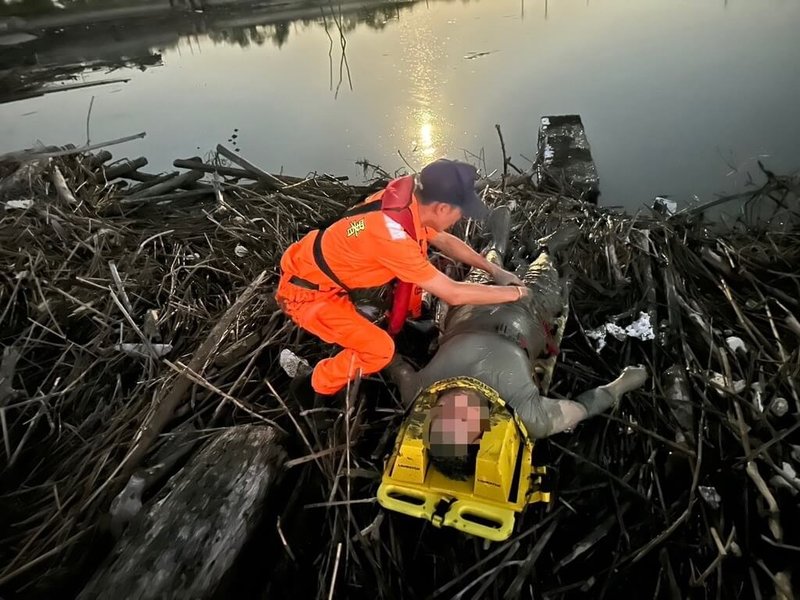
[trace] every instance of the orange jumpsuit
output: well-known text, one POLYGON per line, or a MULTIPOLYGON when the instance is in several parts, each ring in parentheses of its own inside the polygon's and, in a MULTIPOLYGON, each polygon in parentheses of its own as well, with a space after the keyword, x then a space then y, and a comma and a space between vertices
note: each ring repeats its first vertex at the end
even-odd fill
MULTIPOLYGON (((343 350, 334 356, 319 362, 314 369, 311 381, 313 389, 320 394, 332 395, 343 388, 360 369, 363 375, 379 372, 390 362, 394 354, 394 343, 389 334, 359 314, 345 291, 319 268, 313 252, 315 238, 321 233, 315 229, 288 248, 281 259, 281 276, 276 297, 283 311, 299 326, 327 342, 341 346, 343 350)), ((417 241, 413 240, 399 224, 381 211, 344 217, 326 229, 321 244, 322 253, 328 265, 340 282, 350 289, 379 287, 395 279, 418 285, 434 277, 438 272, 427 258, 427 244, 438 232, 420 224, 418 200, 412 194, 410 206, 417 241)), ((384 191, 367 198, 366 202, 379 201, 384 191)))

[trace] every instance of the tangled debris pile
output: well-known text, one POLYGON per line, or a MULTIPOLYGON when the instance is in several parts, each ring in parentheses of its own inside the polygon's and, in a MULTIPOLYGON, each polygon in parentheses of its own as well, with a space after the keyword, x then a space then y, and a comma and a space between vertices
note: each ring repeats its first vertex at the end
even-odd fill
MULTIPOLYGON (((288 399, 287 351, 312 363, 331 351, 285 321, 272 297, 280 251, 304 232, 330 219, 371 190, 318 174, 301 179, 268 174, 221 146, 215 161, 176 160, 185 173, 145 174, 143 158, 106 165, 110 153, 48 148, 44 156, 7 157, 0 164, 0 344, 0 421, 3 441, 0 498, 0 587, 21 598, 77 594, 113 544, 112 532, 124 526, 108 516, 113 500, 141 472, 140 501, 153 502, 167 477, 180 478, 185 459, 222 428, 241 423, 265 423, 285 433, 281 442, 289 453, 279 507, 265 517, 259 553, 246 556, 238 585, 247 597, 521 598, 615 597, 635 589, 637 597, 791 597, 799 546, 800 371, 800 230, 770 220, 715 232, 693 212, 628 216, 574 200, 569 189, 535 190, 524 175, 484 187, 488 203, 513 206, 512 265, 523 269, 540 239, 568 221, 578 224, 584 236, 570 249, 571 315, 550 394, 568 397, 615 377, 626 364, 644 363, 655 376, 613 413, 537 445, 537 463, 549 465, 554 503, 529 509, 510 541, 487 548, 474 539, 379 509, 373 498, 384 459, 404 412, 393 390, 379 375, 351 388, 344 406, 303 410, 288 399)), ((767 184, 749 195, 749 204, 776 202, 781 221, 797 212, 800 180, 768 174, 767 184)), ((426 361, 428 348, 411 330, 398 346, 418 362, 426 361)), ((461 232, 479 248, 482 233, 470 224, 461 232)))

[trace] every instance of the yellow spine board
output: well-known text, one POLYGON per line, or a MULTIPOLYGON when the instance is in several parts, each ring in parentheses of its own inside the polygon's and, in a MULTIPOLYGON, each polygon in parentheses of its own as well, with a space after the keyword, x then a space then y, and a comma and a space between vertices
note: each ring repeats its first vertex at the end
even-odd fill
POLYGON ((496 541, 506 540, 512 533, 516 514, 533 502, 549 502, 549 495, 539 489, 545 467, 533 467, 531 458, 533 445, 522 423, 509 411, 493 389, 472 378, 455 378, 438 382, 420 394, 400 431, 392 454, 387 462, 378 493, 378 501, 384 508, 431 521, 436 527, 449 526, 476 536, 496 541), (490 428, 482 437, 476 460, 475 476, 470 480, 462 481, 449 479, 429 465, 423 439, 423 428, 429 411, 436 403, 440 392, 455 387, 470 387, 491 399, 490 428), (443 501, 448 510, 436 513, 443 501))

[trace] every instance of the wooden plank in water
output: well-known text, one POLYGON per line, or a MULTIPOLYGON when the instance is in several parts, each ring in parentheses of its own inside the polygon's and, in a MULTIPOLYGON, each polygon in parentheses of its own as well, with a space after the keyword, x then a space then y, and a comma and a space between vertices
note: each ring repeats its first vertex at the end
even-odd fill
POLYGON ((548 179, 562 179, 576 190, 582 199, 595 203, 599 195, 599 178, 580 115, 542 116, 538 137, 538 148, 536 170, 539 184, 546 183, 548 179))

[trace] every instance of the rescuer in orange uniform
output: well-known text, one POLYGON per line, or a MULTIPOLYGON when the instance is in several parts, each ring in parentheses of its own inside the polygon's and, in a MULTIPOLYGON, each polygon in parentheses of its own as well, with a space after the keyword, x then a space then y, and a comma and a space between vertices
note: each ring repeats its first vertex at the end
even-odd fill
POLYGON ((299 326, 327 342, 341 346, 343 350, 331 358, 320 361, 313 370, 310 384, 319 395, 333 395, 354 378, 359 370, 365 375, 377 372, 389 364, 394 354, 394 342, 391 335, 358 313, 348 294, 351 290, 378 287, 397 279, 389 328, 391 333, 397 333, 421 287, 451 305, 507 303, 523 298, 530 292, 517 276, 489 262, 465 243, 445 231, 463 217, 484 218, 489 210, 475 192, 476 169, 467 163, 440 159, 428 165, 417 175, 394 179, 384 189, 348 211, 337 221, 323 230, 314 230, 288 248, 281 259, 281 276, 276 297, 283 311, 299 326), (455 281, 436 269, 428 259, 428 243, 450 258, 489 272, 498 285, 494 286, 455 281))

